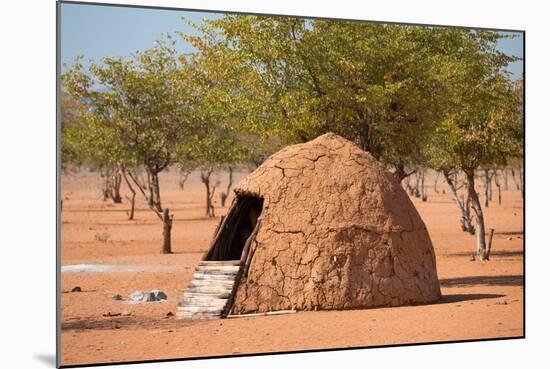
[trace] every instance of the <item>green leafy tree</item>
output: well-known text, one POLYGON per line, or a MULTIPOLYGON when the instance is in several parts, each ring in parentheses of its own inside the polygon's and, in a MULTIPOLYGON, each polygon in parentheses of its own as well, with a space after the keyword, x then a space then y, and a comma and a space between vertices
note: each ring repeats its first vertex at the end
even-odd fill
POLYGON ((263 136, 276 135, 290 142, 303 142, 330 131, 346 137, 394 168, 398 179, 407 176, 405 168, 425 162, 421 148, 427 133, 441 115, 438 93, 442 85, 437 77, 442 51, 434 45, 448 37, 445 30, 426 27, 413 27, 337 21, 238 15, 228 15, 220 19, 206 22, 198 28, 203 36, 186 37, 188 41, 217 64, 241 77, 236 79, 229 95, 234 101, 234 108, 240 115, 242 124, 263 136))
POLYGON ((159 174, 171 164, 178 160, 177 153, 182 151, 181 147, 186 145, 186 140, 194 131, 193 121, 190 117, 192 99, 185 84, 188 80, 183 76, 186 72, 185 59, 177 58, 171 41, 159 42, 155 48, 134 55, 130 59, 114 58, 105 58, 100 65, 92 63, 86 71, 78 61, 63 76, 63 85, 76 99, 85 101, 89 108, 86 113, 85 127, 80 131, 81 144, 87 147, 91 158, 101 157, 101 161, 116 163, 123 170, 124 178, 136 188, 145 198, 150 208, 163 223, 163 243, 161 249, 162 253, 171 253, 171 231, 173 217, 167 208, 162 206, 159 179, 159 174), (127 168, 143 166, 147 175, 147 187, 143 186, 127 168))
POLYGON ((476 219, 477 253, 480 260, 489 260, 490 244, 486 241, 485 223, 481 203, 475 188, 475 173, 480 168, 505 166, 510 159, 521 155, 523 144, 522 120, 518 109, 520 102, 508 75, 503 68, 513 59, 496 50, 496 41, 502 36, 495 32, 481 31, 465 31, 453 40, 459 47, 453 46, 454 51, 450 53, 441 77, 447 87, 445 91, 445 115, 431 135, 430 143, 424 147, 432 167, 445 173, 458 170, 465 174, 468 195, 476 219))

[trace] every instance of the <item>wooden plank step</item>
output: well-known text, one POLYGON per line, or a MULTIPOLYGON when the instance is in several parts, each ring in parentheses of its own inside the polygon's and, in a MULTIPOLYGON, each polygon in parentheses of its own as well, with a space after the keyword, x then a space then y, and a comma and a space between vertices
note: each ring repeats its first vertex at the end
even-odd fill
POLYGON ((222 298, 222 296, 227 296, 231 293, 231 289, 217 289, 213 288, 207 289, 198 289, 192 288, 190 289, 189 289, 184 292, 184 296, 191 295, 215 296, 219 296, 219 298, 222 298))
POLYGON ((191 305, 198 306, 216 306, 221 305, 222 307, 227 303, 227 299, 204 299, 188 297, 184 297, 182 300, 182 304, 181 306, 191 305))
POLYGON ((194 269, 197 270, 204 270, 208 271, 210 270, 229 271, 238 271, 240 267, 239 265, 199 265, 194 269))
POLYGON ((235 277, 235 275, 222 274, 207 274, 200 272, 195 272, 193 278, 196 279, 206 280, 225 281, 234 281, 235 277))
POLYGON ((227 298, 221 298, 216 296, 208 295, 188 295, 183 297, 181 302, 184 304, 188 302, 207 303, 219 303, 227 301, 227 298))
POLYGON ((223 274, 234 275, 238 273, 239 267, 235 268, 213 268, 197 267, 196 269, 195 267, 195 272, 207 274, 223 274))
POLYGON ((204 278, 203 276, 199 276, 199 278, 196 278, 191 281, 190 284, 194 283, 199 284, 219 284, 221 285, 230 284, 234 283, 235 279, 236 278, 232 278, 222 277, 223 278, 211 277, 213 278, 208 277, 204 278))
POLYGON ((188 289, 199 290, 203 288, 207 289, 208 290, 218 290, 216 289, 227 291, 231 291, 232 288, 234 283, 213 283, 207 282, 203 283, 197 282, 191 282, 191 284, 186 288, 188 289))
POLYGON ((186 288, 181 299, 178 304, 177 317, 181 319, 211 319, 220 318, 223 311, 227 304, 234 287, 236 277, 241 267, 240 260, 230 260, 228 261, 202 261, 195 269, 193 279, 186 288))
POLYGON ((204 268, 220 268, 222 269, 227 268, 232 269, 236 268, 240 268, 240 264, 213 264, 198 264, 197 267, 204 268))
POLYGON ((201 260, 200 262, 199 260, 199 265, 240 265, 240 260, 201 260))
POLYGON ((194 277, 198 276, 196 275, 203 276, 209 276, 214 277, 227 278, 234 279, 237 273, 232 271, 210 271, 198 270, 194 272, 194 277))
POLYGON ((191 283, 195 282, 200 283, 215 283, 223 285, 224 284, 230 284, 235 283, 235 278, 231 277, 206 276, 202 275, 198 275, 196 279, 195 277, 191 282, 191 283))
POLYGON ((214 288, 216 287, 223 288, 232 288, 235 283, 235 281, 217 281, 210 279, 196 279, 190 282, 187 288, 211 287, 214 288))
POLYGON ((193 290, 189 290, 185 292, 184 291, 183 297, 198 297, 221 298, 228 298, 231 293, 231 291, 217 291, 211 290, 207 291, 193 290))

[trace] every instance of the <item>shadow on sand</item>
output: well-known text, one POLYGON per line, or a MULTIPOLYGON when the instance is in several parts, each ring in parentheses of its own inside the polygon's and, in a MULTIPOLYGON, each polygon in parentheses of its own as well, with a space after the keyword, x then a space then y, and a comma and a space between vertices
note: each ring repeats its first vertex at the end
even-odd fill
POLYGON ((441 279, 439 284, 443 287, 461 287, 478 285, 499 286, 523 286, 524 282, 524 278, 523 275, 510 275, 506 276, 479 276, 465 277, 446 279, 441 279))
MULTIPOLYGON (((490 256, 493 257, 508 257, 523 256, 524 254, 523 250, 516 250, 512 251, 504 250, 494 250, 493 252, 492 250, 490 256)), ((475 253, 472 252, 461 252, 457 253, 451 253, 444 255, 446 256, 457 257, 469 257, 475 253)))
POLYGON ((462 302, 466 301, 470 301, 486 299, 491 299, 504 297, 507 295, 497 294, 451 294, 447 295, 443 295, 440 300, 434 303, 437 304, 444 304, 462 302))

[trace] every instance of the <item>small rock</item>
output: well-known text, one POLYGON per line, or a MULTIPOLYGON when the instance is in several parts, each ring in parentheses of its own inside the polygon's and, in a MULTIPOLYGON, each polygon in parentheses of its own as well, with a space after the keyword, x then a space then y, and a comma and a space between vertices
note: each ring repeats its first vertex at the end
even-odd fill
POLYGON ((472 261, 472 262, 476 260, 475 254, 474 256, 473 253, 470 257, 470 261, 472 261))
POLYGON ((169 312, 164 316, 167 318, 173 317, 175 315, 171 312, 169 312))
POLYGON ((120 294, 115 294, 113 297, 114 300, 119 300, 117 301, 123 300, 123 296, 120 294))
POLYGON ((139 291, 136 291, 132 293, 128 296, 128 299, 132 301, 137 302, 143 301, 144 297, 144 295, 143 293, 139 291))
POLYGON ((82 292, 82 291, 81 287, 77 286, 75 287, 70 291, 73 292, 82 292))
POLYGON ((121 316, 131 316, 132 314, 132 312, 130 311, 123 311, 121 314, 121 316))
POLYGON ((162 291, 158 290, 151 291, 151 292, 155 298, 157 300, 155 301, 165 300, 167 299, 167 295, 162 291))
POLYGON ((151 291, 143 291, 145 292, 136 291, 129 295, 128 299, 134 302, 149 302, 165 300, 167 299, 167 295, 163 292, 159 290, 155 290, 151 291))
POLYGON ((508 240, 512 240, 514 238, 510 237, 509 236, 508 240))
POLYGON ((144 291, 142 295, 143 296, 142 301, 147 302, 151 302, 156 301, 156 299, 153 293, 149 291, 144 291))

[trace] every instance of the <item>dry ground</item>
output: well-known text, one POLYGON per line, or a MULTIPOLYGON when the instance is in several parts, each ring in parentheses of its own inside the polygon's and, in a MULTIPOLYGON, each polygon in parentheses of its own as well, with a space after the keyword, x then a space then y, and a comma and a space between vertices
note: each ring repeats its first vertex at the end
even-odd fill
MULTIPOLYGON (((502 337, 523 336, 523 202, 516 188, 503 192, 503 205, 493 201, 486 211, 487 228, 496 228, 491 262, 470 262, 470 255, 475 247, 475 238, 460 231, 458 224, 459 213, 448 194, 435 194, 430 187, 428 203, 413 199, 430 232, 437 256, 437 265, 443 296, 440 302, 428 305, 346 311, 299 312, 289 315, 204 321, 181 321, 165 315, 170 312, 175 313, 179 296, 191 279, 194 267, 206 249, 219 218, 210 220, 204 216, 204 189, 195 172, 191 175, 182 192, 177 185, 178 175, 172 171, 161 177, 162 201, 175 215, 173 231, 173 255, 159 255, 162 226, 157 218, 140 200, 134 221, 126 221, 127 201, 117 205, 100 200, 98 175, 94 173, 62 175, 62 194, 63 200, 61 262, 63 266, 82 264, 106 264, 112 268, 103 272, 62 272, 61 312, 62 316, 61 361, 63 365, 194 357, 299 350, 502 337), (118 293, 125 297, 134 290, 161 289, 167 293, 168 301, 136 304, 113 300, 112 296, 118 293), (120 313, 124 311, 131 312, 130 316, 104 317, 106 313, 120 313), (70 292, 74 286, 80 286, 83 292, 70 292)), ((227 209, 220 208, 217 194, 216 216, 223 215, 227 209)))

